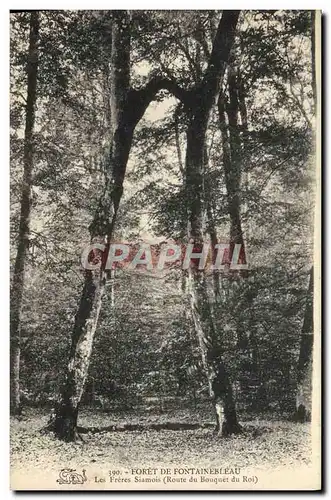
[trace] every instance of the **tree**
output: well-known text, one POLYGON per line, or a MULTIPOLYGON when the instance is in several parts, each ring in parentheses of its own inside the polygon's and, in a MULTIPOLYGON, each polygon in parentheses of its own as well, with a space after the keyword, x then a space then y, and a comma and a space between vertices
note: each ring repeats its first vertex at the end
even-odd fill
MULTIPOLYGON (((314 269, 312 266, 310 273, 307 297, 303 323, 302 327, 300 343, 300 351, 298 361, 298 374, 297 381, 298 387, 296 401, 296 418, 301 421, 311 420, 312 396, 311 398, 312 386, 312 359, 314 339, 314 324, 313 320, 314 314, 313 306, 314 300, 314 269)), ((312 79, 312 86, 314 109, 315 118, 316 120, 317 102, 316 73, 315 52, 316 48, 315 31, 315 11, 311 11, 311 57, 312 79)), ((316 144, 316 126, 314 126, 314 136, 316 144)))
MULTIPOLYGON (((188 124, 186 133, 187 143, 185 166, 185 193, 188 221, 188 238, 195 248, 202 248, 205 234, 205 195, 204 190, 205 150, 206 132, 211 110, 217 94, 218 83, 224 74, 229 57, 239 16, 239 11, 225 11, 219 23, 207 68, 204 74, 201 84, 185 95, 184 104, 188 120, 188 124)), ((215 403, 216 417, 216 431, 220 430, 221 423, 223 434, 231 434, 241 431, 237 419, 231 384, 222 356, 221 336, 216 332, 211 311, 210 301, 208 297, 206 279, 203 272, 199 271, 197 267, 191 267, 188 274, 188 288, 191 300, 191 310, 196 332, 199 342, 204 368, 206 372, 210 389, 210 394, 215 403), (221 419, 224 411, 224 423, 221 419)))
MULTIPOLYGON (((205 211, 208 205, 206 197, 205 183, 206 171, 206 133, 211 112, 218 92, 219 82, 224 75, 234 38, 240 11, 224 11, 214 36, 212 48, 206 69, 200 80, 200 65, 196 66, 189 55, 187 56, 196 77, 200 81, 187 91, 182 88, 179 81, 173 78, 171 88, 168 81, 167 88, 182 102, 187 120, 186 131, 186 152, 184 177, 185 189, 184 193, 187 222, 187 239, 196 248, 202 248, 206 231, 205 211)), ((188 272, 187 288, 189 292, 191 312, 200 348, 204 369, 209 383, 210 393, 215 405, 216 415, 216 431, 220 431, 222 415, 224 410, 223 434, 230 434, 241 431, 237 419, 231 384, 222 356, 223 352, 221 334, 215 330, 210 301, 208 295, 206 278, 203 272, 193 267, 188 272)), ((199 25, 197 32, 203 28, 199 25)), ((184 46, 186 56, 188 52, 184 46)), ((165 80, 162 87, 165 88, 165 80)))
POLYGON ((30 13, 30 26, 29 43, 27 67, 27 94, 25 114, 25 121, 24 144, 23 163, 24 167, 23 176, 20 206, 20 213, 18 243, 11 290, 11 309, 10 314, 11 336, 11 411, 12 414, 18 414, 20 410, 20 348, 21 326, 22 306, 25 278, 26 259, 29 246, 30 227, 32 186, 32 175, 34 164, 34 130, 37 95, 38 57, 39 25, 39 14, 37 10, 30 13))
POLYGON ((310 420, 311 416, 312 392, 312 356, 314 335, 313 314, 314 275, 312 267, 311 269, 309 279, 309 283, 307 295, 305 311, 301 334, 300 345, 300 350, 298 364, 298 374, 297 381, 298 385, 296 401, 296 419, 300 421, 305 421, 310 420))

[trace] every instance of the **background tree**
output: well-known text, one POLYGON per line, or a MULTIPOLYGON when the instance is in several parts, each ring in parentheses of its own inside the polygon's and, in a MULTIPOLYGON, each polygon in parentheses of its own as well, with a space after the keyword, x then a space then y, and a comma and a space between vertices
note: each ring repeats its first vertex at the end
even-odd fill
POLYGON ((24 148, 23 157, 23 163, 24 167, 21 194, 18 244, 11 290, 11 312, 10 317, 11 335, 11 414, 17 414, 20 410, 20 348, 22 305, 25 278, 26 258, 29 244, 32 188, 32 174, 34 163, 34 128, 37 94, 38 56, 39 26, 39 13, 36 11, 30 14, 28 57, 26 66, 27 82, 27 93, 25 115, 24 148))

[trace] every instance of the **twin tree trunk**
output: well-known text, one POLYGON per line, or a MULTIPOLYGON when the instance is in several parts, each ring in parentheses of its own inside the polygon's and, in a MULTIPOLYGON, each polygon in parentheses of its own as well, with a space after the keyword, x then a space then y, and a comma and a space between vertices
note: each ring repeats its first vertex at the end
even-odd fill
MULTIPOLYGON (((205 137, 210 112, 215 100, 220 79, 223 75, 229 56, 240 11, 225 11, 218 26, 209 63, 200 86, 187 92, 174 82, 161 78, 154 78, 143 88, 139 90, 129 89, 130 49, 130 21, 126 11, 114 12, 112 26, 111 78, 110 98, 111 102, 112 144, 110 149, 109 170, 104 194, 100 200, 99 209, 91 226, 91 238, 98 236, 104 239, 108 248, 112 238, 118 209, 122 194, 124 178, 134 130, 149 104, 159 90, 166 89, 183 102, 189 121, 187 132, 187 152, 185 169, 188 205, 187 206, 189 225, 188 237, 196 244, 202 244, 204 231, 204 190, 203 185, 205 137)), ((72 335, 70 357, 59 403, 51 427, 59 438, 69 441, 74 440, 76 436, 78 410, 89 366, 89 361, 107 277, 104 258, 98 272, 85 271, 85 281, 72 335)), ((209 299, 207 295, 204 275, 194 270, 189 278, 192 314, 212 395, 217 409, 222 404, 225 419, 223 426, 224 433, 229 434, 240 430, 237 420, 231 385, 223 363, 218 339, 211 319, 209 299)), ((217 429, 220 427, 220 411, 217 411, 217 429)))
POLYGON ((13 275, 11 291, 10 328, 10 409, 11 415, 17 415, 20 411, 20 348, 22 307, 24 287, 26 261, 29 244, 30 221, 31 207, 32 175, 34 160, 34 149, 33 138, 35 118, 37 77, 38 67, 39 15, 37 11, 32 11, 30 17, 30 24, 29 47, 27 67, 27 92, 23 165, 24 169, 23 174, 23 181, 20 207, 20 217, 19 224, 18 245, 13 275))
MULTIPOLYGON (((189 122, 187 130, 187 145, 185 166, 186 199, 188 219, 188 238, 195 248, 202 248, 206 227, 206 211, 208 203, 206 199, 204 182, 206 161, 205 155, 206 147, 206 131, 211 110, 217 94, 219 81, 224 75, 234 38, 235 31, 239 15, 239 11, 225 11, 223 15, 216 34, 208 66, 202 80, 202 84, 192 91, 184 103, 189 122)), ((222 427, 223 436, 241 431, 237 418, 231 383, 223 360, 222 337, 221 333, 215 330, 210 301, 208 296, 206 278, 203 270, 198 270, 198 266, 192 266, 188 274, 188 288, 190 296, 191 310, 195 328, 201 352, 203 365, 208 379, 210 394, 215 404, 216 420, 216 432, 222 427)))
POLYGON ((311 419, 312 395, 312 360, 314 335, 313 316, 314 277, 313 268, 311 268, 304 318, 301 335, 300 344, 300 349, 298 365, 298 385, 296 401, 296 412, 295 419, 301 422, 309 421, 311 419))

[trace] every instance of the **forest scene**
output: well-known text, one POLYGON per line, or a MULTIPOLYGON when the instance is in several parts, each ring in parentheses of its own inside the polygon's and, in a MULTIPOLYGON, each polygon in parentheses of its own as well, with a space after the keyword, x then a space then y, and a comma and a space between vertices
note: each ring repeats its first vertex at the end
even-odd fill
POLYGON ((300 10, 148 11, 36 10, 10 12, 10 242, 11 246, 10 371, 11 466, 17 477, 32 470, 53 470, 55 475, 64 467, 87 472, 96 465, 105 469, 152 466, 220 466, 294 469, 312 464, 311 428, 314 327, 314 224, 316 157, 316 11, 300 10), (163 267, 159 266, 164 245, 176 245, 184 252, 190 247, 194 254, 185 269, 180 260, 163 267), (136 266, 117 262, 114 244, 127 244, 136 266), (200 269, 200 257, 206 244, 208 265, 200 269), (152 264, 143 262, 151 248, 152 264), (113 250, 112 266, 106 263, 113 250))

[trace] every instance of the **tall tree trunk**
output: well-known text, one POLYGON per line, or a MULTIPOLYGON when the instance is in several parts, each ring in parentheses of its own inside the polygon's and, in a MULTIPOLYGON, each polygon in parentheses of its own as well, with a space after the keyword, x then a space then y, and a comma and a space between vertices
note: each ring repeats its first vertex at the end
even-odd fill
MULTIPOLYGON (((208 379, 209 391, 215 405, 216 425, 215 431, 222 429, 223 436, 240 432, 241 428, 238 424, 231 384, 223 361, 222 336, 220 332, 216 332, 213 320, 213 315, 207 288, 206 278, 203 270, 194 267, 189 269, 188 278, 188 287, 190 298, 191 311, 196 333, 201 351, 203 367, 208 379)), ((194 244, 194 248, 201 248, 203 244, 203 238, 205 231, 205 221, 203 191, 203 159, 199 153, 199 140, 203 139, 200 132, 195 133, 194 127, 188 129, 186 165, 187 194, 189 219, 188 237, 194 244)))
MULTIPOLYGON (((242 164, 244 156, 244 148, 248 130, 247 117, 247 111, 245 101, 244 86, 238 70, 233 63, 228 73, 228 89, 229 99, 227 103, 226 93, 220 93, 218 99, 219 122, 222 139, 223 159, 228 205, 228 209, 230 220, 230 248, 229 261, 231 262, 233 251, 236 244, 241 244, 241 249, 239 257, 241 262, 246 264, 246 250, 243 235, 241 216, 241 198, 242 164)), ((249 350, 250 338, 250 333, 242 323, 241 317, 237 323, 237 345, 243 359, 249 350)), ((249 390, 249 372, 250 370, 248 362, 241 362, 240 384, 242 392, 247 394, 249 390)), ((240 280, 243 278, 248 278, 248 272, 245 270, 239 273, 236 280, 231 281, 231 286, 240 286, 240 280)), ((250 312, 249 302, 252 300, 251 291, 248 289, 245 295, 247 299, 245 304, 250 312)))
MULTIPOLYGON (((185 164, 186 200, 188 219, 188 240, 194 244, 195 249, 202 248, 205 231, 206 213, 206 205, 204 179, 205 175, 205 151, 206 131, 211 110, 215 100, 219 79, 223 76, 233 42, 235 29, 240 12, 226 11, 223 15, 218 27, 207 69, 204 75, 201 86, 197 87, 186 104, 186 110, 188 118, 186 159, 185 164)), ((214 401, 216 413, 216 431, 220 430, 222 424, 223 435, 240 432, 241 428, 238 424, 231 384, 224 363, 222 356, 221 336, 215 330, 211 308, 204 271, 195 266, 190 266, 188 276, 188 288, 190 296, 191 311, 201 352, 203 365, 208 379, 210 394, 214 401)))
MULTIPOLYGON (((314 337, 313 310, 314 290, 314 270, 312 266, 310 273, 308 291, 300 342, 300 350, 298 362, 297 390, 296 401, 296 410, 295 419, 302 422, 311 420, 312 398, 312 372, 313 368, 312 364, 314 337)), ((316 149, 316 131, 317 95, 316 78, 316 56, 315 52, 316 48, 316 35, 315 31, 316 15, 314 9, 311 13, 311 62, 312 78, 311 82, 313 94, 313 106, 315 118, 313 122, 313 127, 314 145, 316 149)))
POLYGON ((113 11, 111 59, 110 91, 111 113, 111 141, 108 167, 106 171, 105 189, 102 195, 93 221, 90 226, 91 242, 95 239, 106 244, 100 267, 97 271, 85 270, 85 279, 72 334, 69 360, 59 402, 56 408, 54 420, 50 423, 49 428, 53 430, 58 438, 68 441, 75 440, 77 435, 77 423, 78 411, 88 370, 94 337, 96 330, 107 278, 110 273, 105 268, 109 250, 114 231, 119 206, 123 191, 123 184, 134 131, 137 124, 142 117, 149 104, 161 87, 173 91, 177 96, 177 91, 173 84, 162 79, 154 78, 139 90, 130 89, 130 19, 127 11, 113 11))
POLYGON ((219 94, 218 101, 219 121, 222 139, 223 159, 228 205, 228 210, 230 218, 230 242, 231 248, 229 257, 231 260, 233 249, 235 244, 241 244, 243 257, 245 257, 244 243, 240 210, 241 170, 242 147, 238 124, 239 105, 236 81, 235 76, 232 71, 229 75, 229 91, 230 99, 228 105, 224 93, 219 94), (226 121, 226 114, 228 117, 228 125, 226 121))
POLYGON ((29 47, 27 70, 27 95, 25 124, 24 147, 24 155, 23 162, 24 166, 19 227, 18 241, 18 245, 14 269, 11 293, 10 328, 11 335, 10 338, 10 360, 11 372, 10 383, 11 387, 10 402, 10 410, 12 415, 20 413, 20 346, 22 305, 24 289, 26 260, 29 244, 30 220, 31 211, 32 175, 34 160, 34 145, 33 140, 35 117, 36 100, 37 96, 36 90, 37 86, 38 64, 39 15, 39 11, 33 11, 30 15, 30 24, 29 47))
POLYGON ((296 401, 296 419, 300 421, 305 421, 310 420, 311 416, 312 390, 312 359, 314 335, 313 328, 313 305, 314 283, 313 268, 311 268, 309 282, 305 311, 300 343, 300 350, 298 364, 298 377, 297 379, 298 385, 296 401))

